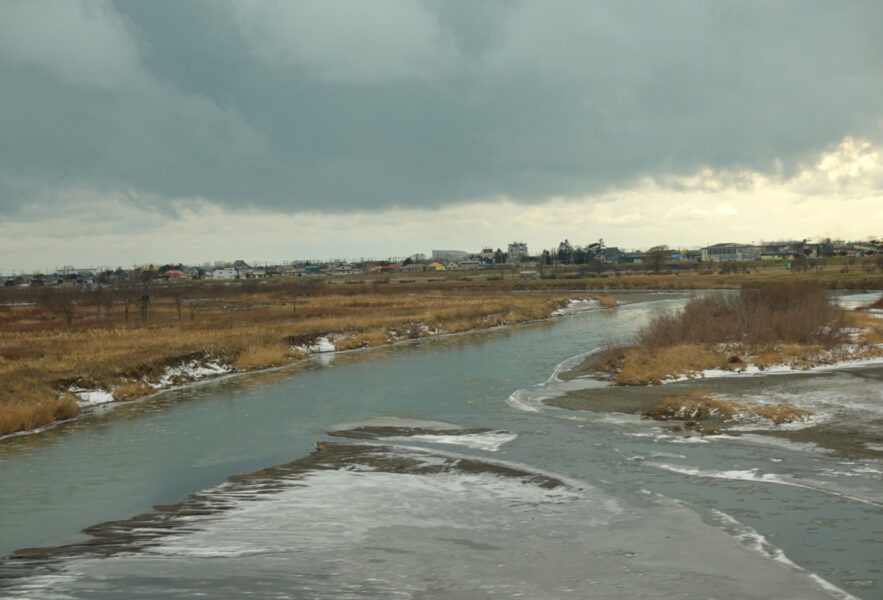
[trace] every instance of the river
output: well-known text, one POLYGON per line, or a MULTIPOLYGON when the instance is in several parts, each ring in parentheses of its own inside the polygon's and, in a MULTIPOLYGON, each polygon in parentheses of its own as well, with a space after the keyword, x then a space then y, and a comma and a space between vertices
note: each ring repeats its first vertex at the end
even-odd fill
MULTIPOLYGON (((39 433, 0 439, 0 556, 22 548, 49 547, 0 562, 0 594, 15 598, 151 598, 163 597, 258 598, 627 598, 878 598, 882 596, 883 462, 874 458, 842 459, 811 445, 760 436, 706 438, 669 435, 659 424, 628 415, 577 412, 546 406, 539 400, 594 381, 559 382, 555 374, 586 352, 628 337, 654 314, 682 305, 684 294, 639 295, 615 311, 587 310, 562 318, 508 329, 434 338, 367 351, 320 355, 294 368, 205 382, 98 412, 39 433), (93 525, 91 543, 81 530, 93 525), (318 445, 323 451, 303 461, 318 445)), ((883 410, 879 381, 843 373, 777 386, 829 399, 858 397, 869 414, 883 410)))

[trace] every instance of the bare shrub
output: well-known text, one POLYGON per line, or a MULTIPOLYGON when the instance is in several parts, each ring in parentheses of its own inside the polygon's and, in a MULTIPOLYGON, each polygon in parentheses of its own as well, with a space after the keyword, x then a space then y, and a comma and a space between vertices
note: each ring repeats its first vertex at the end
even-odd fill
POLYGON ((658 348, 683 344, 705 344, 738 343, 755 345, 781 343, 810 344, 828 347, 844 342, 845 336, 842 329, 846 326, 844 313, 832 304, 826 290, 806 283, 756 285, 745 287, 736 295, 714 294, 693 299, 680 312, 659 316, 639 332, 639 343, 645 347, 658 348))
POLYGON ((597 300, 602 308, 614 308, 619 306, 619 304, 615 297, 608 295, 595 294, 591 296, 592 299, 597 300))
POLYGON ((67 326, 71 328, 75 313, 75 309, 79 295, 79 290, 67 287, 58 287, 56 288, 42 288, 41 297, 41 303, 63 317, 66 320, 67 326))

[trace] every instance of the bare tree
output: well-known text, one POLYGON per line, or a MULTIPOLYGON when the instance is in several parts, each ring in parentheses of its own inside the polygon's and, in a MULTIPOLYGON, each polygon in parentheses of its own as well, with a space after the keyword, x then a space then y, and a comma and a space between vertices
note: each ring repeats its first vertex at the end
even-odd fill
POLYGON ((51 309, 60 315, 66 320, 68 327, 71 327, 74 316, 78 290, 70 287, 62 287, 48 288, 43 289, 40 300, 43 305, 51 309))
POLYGON ((154 271, 151 269, 145 269, 138 273, 131 289, 132 297, 137 298, 137 302, 139 307, 142 325, 146 324, 148 316, 148 307, 151 301, 151 288, 154 277, 154 271))
POLYGON ((91 284, 87 285, 87 289, 92 299, 92 301, 96 308, 96 314, 99 319, 101 316, 101 307, 105 300, 105 288, 99 283, 95 285, 91 284))
POLYGON ((130 307, 134 302, 137 296, 138 286, 137 282, 131 278, 119 279, 116 284, 116 292, 124 305, 124 313, 125 323, 128 324, 130 307))
POLYGON ((184 290, 181 284, 176 284, 169 282, 169 286, 170 286, 168 294, 172 299, 176 307, 177 317, 179 321, 182 319, 182 306, 184 302, 184 290))
POLYGON ((670 256, 670 252, 668 246, 664 245, 652 247, 648 250, 647 255, 650 267, 654 273, 659 273, 662 267, 663 266, 668 263, 670 256))

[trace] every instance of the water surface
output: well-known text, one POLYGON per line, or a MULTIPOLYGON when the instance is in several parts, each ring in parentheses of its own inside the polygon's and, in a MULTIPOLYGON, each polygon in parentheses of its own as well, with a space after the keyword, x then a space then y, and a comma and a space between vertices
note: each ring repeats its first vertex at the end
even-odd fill
MULTIPOLYGON (((629 336, 652 315, 682 304, 683 296, 659 294, 613 311, 589 311, 567 318, 510 329, 441 338, 319 359, 297 368, 200 384, 84 418, 42 433, 0 441, 0 552, 83 541, 82 528, 147 512, 154 506, 200 501, 217 509, 182 516, 149 543, 116 549, 109 557, 78 549, 73 556, 35 564, 12 561, 16 576, 5 587, 10 596, 79 598, 182 596, 296 598, 432 598, 637 596, 810 597, 879 597, 883 486, 879 459, 843 460, 812 447, 761 436, 716 439, 676 436, 655 424, 627 415, 573 412, 544 406, 538 399, 590 381, 560 383, 552 376, 565 360, 629 336), (378 464, 343 461, 237 485, 226 483, 227 477, 293 461, 309 454, 317 443, 353 444, 327 432, 380 423, 420 427, 490 430, 479 434, 400 436, 364 441, 386 457, 378 464), (404 464, 448 465, 441 471, 402 472, 404 464), (513 470, 466 469, 460 459, 513 470), (541 476, 564 483, 552 489, 537 484, 541 476)), ((878 388, 840 374, 811 384, 818 400, 859 395, 871 411, 883 404, 878 388)), ((139 527, 127 521, 118 527, 130 533, 139 527)), ((771 393, 789 393, 771 383, 771 393)))

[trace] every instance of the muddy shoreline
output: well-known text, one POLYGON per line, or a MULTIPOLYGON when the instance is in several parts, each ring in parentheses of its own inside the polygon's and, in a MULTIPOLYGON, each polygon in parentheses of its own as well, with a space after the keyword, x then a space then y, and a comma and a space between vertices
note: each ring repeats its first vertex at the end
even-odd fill
MULTIPOLYGON (((600 413, 621 413, 641 416, 669 396, 686 396, 700 392, 719 397, 738 399, 760 393, 772 383, 779 386, 802 383, 808 380, 828 378, 847 373, 855 377, 877 381, 883 386, 883 365, 847 367, 819 372, 804 372, 712 378, 699 378, 657 385, 637 386, 618 386, 613 384, 610 375, 597 371, 599 355, 592 355, 569 371, 560 374, 559 378, 566 381, 584 378, 590 378, 610 381, 609 387, 569 391, 563 396, 543 400, 546 404, 570 410, 600 413)), ((776 427, 771 424, 769 428, 745 430, 738 422, 722 423, 719 419, 647 420, 678 435, 689 437, 704 435, 714 432, 738 435, 745 433, 781 438, 798 443, 811 443, 837 456, 852 459, 874 458, 883 460, 883 418, 872 418, 861 423, 832 419, 798 429, 776 427)))

